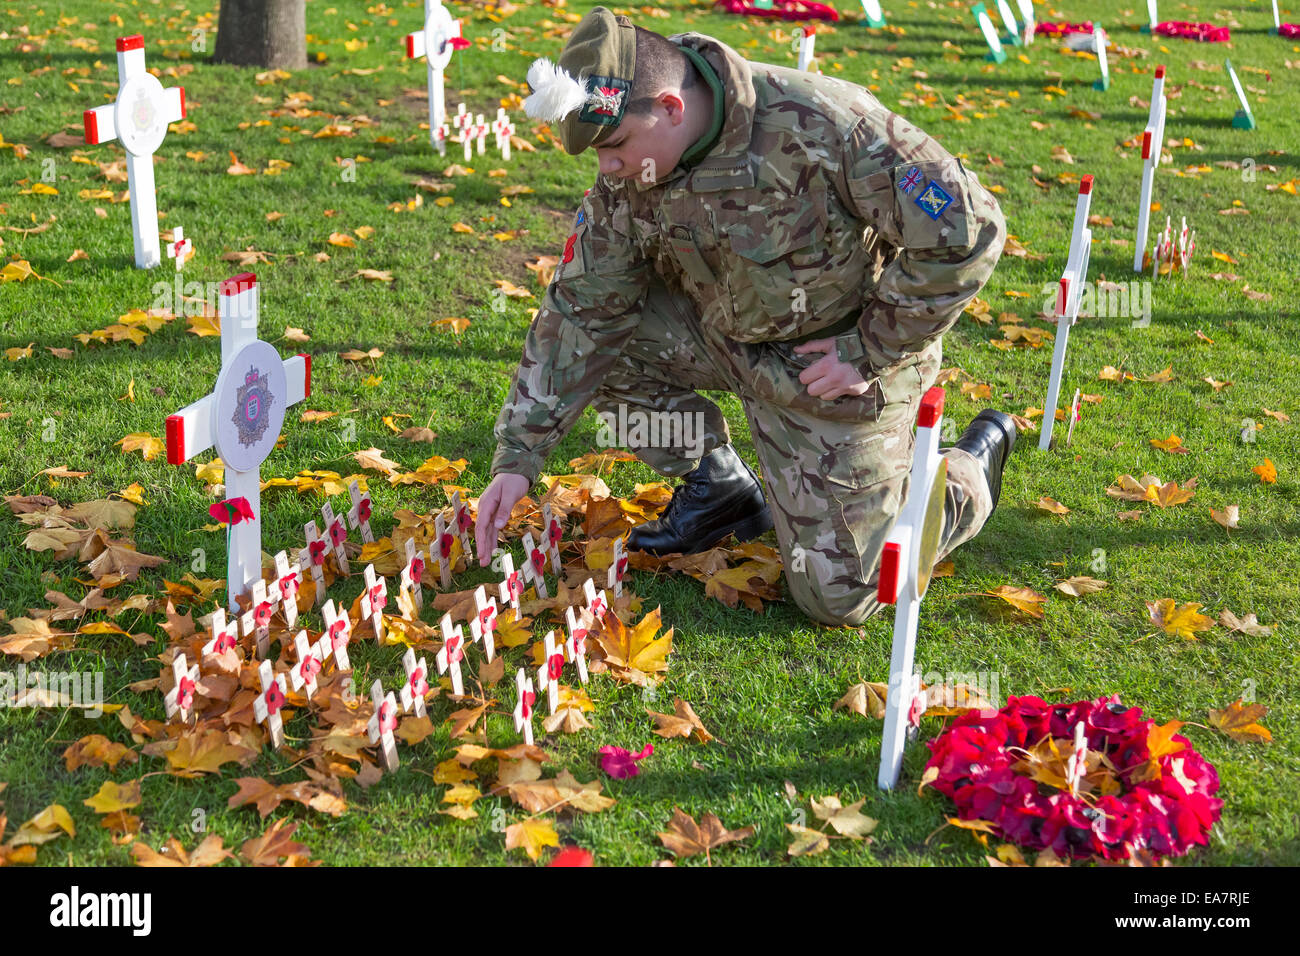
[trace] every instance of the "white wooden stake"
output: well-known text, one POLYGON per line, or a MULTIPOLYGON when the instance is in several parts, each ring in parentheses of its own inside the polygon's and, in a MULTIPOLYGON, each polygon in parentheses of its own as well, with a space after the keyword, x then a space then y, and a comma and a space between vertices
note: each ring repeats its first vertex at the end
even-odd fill
POLYGON ((545 581, 546 553, 537 546, 530 532, 526 532, 521 539, 525 554, 523 572, 526 581, 534 584, 539 598, 547 598, 548 594, 545 581))
POLYGON ((426 714, 425 697, 429 689, 427 681, 428 668, 423 657, 417 660, 413 649, 408 647, 403 657, 402 661, 406 677, 406 682, 401 689, 399 697, 403 712, 408 713, 414 712, 416 717, 422 717, 426 714))
POLYGON ((1069 419, 1066 442, 1066 448, 1070 445, 1074 429, 1081 416, 1081 408, 1080 403, 1081 389, 1076 388, 1076 390, 1069 415, 1069 419))
POLYGON ((144 39, 140 34, 116 40, 119 87, 116 102, 84 111, 83 121, 86 144, 95 146, 118 138, 125 150, 132 221, 135 265, 140 268, 153 268, 161 263, 153 156, 164 140, 169 123, 185 119, 186 111, 184 89, 180 87, 166 89, 145 67, 144 39))
POLYGON ((288 628, 296 626, 298 614, 298 594, 301 587, 302 573, 299 563, 289 564, 287 552, 282 550, 275 555, 275 563, 277 576, 276 585, 279 590, 282 608, 288 628))
POLYGON ((1279 35, 1281 24, 1277 0, 1272 0, 1272 12, 1275 26, 1269 29, 1269 33, 1272 35, 1279 35))
POLYGON ((483 157, 486 153, 486 142, 488 134, 490 131, 490 125, 485 120, 484 114, 477 114, 474 127, 474 133, 477 144, 477 154, 483 157))
POLYGON ((1142 150, 1143 168, 1136 238, 1136 247, 1133 270, 1138 273, 1143 272, 1143 259, 1146 247, 1149 223, 1149 218, 1155 172, 1161 161, 1167 104, 1163 90, 1166 66, 1159 64, 1155 69, 1148 121, 1142 136, 1142 150))
POLYGON ((245 498, 254 517, 229 526, 227 584, 228 610, 238 612, 237 597, 262 576, 261 543, 260 465, 274 449, 288 408, 311 394, 311 359, 308 354, 282 360, 274 347, 257 339, 258 289, 255 275, 247 272, 221 282, 219 308, 222 362, 214 392, 168 417, 165 426, 167 462, 176 466, 214 446, 225 465, 226 494, 229 499, 245 498))
POLYGON ((913 667, 920 604, 928 586, 943 531, 947 460, 938 451, 944 396, 942 386, 929 389, 922 399, 918 419, 908 495, 894 527, 886 541, 880 560, 878 601, 883 604, 896 604, 893 643, 878 782, 881 789, 891 789, 897 784, 909 719, 915 720, 924 702, 913 667))
POLYGON ((202 648, 202 655, 219 655, 229 650, 233 650, 238 644, 238 629, 235 621, 227 622, 225 609, 219 606, 212 612, 210 623, 211 638, 202 648))
POLYGON ((329 549, 328 542, 320 537, 316 523, 313 519, 305 524, 304 528, 307 544, 299 553, 299 566, 310 568, 313 578, 314 585, 312 603, 313 607, 325 600, 326 587, 324 573, 325 556, 329 549))
POLYGON ((476 642, 482 641, 487 661, 491 664, 495 653, 495 632, 498 622, 498 612, 496 598, 487 598, 485 586, 479 585, 475 592, 476 616, 471 622, 471 637, 476 642))
POLYGON ((625 575, 628 562, 628 558, 624 550, 623 537, 615 539, 613 547, 613 558, 610 566, 607 570, 607 586, 617 598, 622 596, 622 583, 625 575))
POLYGON ((812 27, 804 27, 802 33, 802 37, 798 53, 798 71, 808 71, 812 63, 816 36, 816 30, 812 27))
POLYGON ((525 587, 522 573, 514 569, 513 556, 508 552, 503 552, 501 558, 504 578, 499 585, 499 596, 502 604, 508 604, 518 612, 520 608, 520 600, 525 587))
POLYGON ((459 623, 453 627, 450 614, 446 613, 441 619, 440 624, 445 644, 435 657, 439 675, 451 672, 453 692, 456 696, 463 696, 463 687, 460 662, 464 657, 464 632, 459 623))
POLYGON ((193 245, 191 241, 183 236, 183 227, 177 226, 172 231, 173 239, 166 247, 168 257, 174 259, 176 263, 176 271, 181 272, 186 261, 193 253, 193 245))
POLYGON ((352 503, 352 507, 347 514, 348 521, 351 527, 360 531, 363 542, 368 543, 374 543, 374 536, 370 527, 369 521, 372 511, 372 500, 368 492, 361 492, 358 481, 354 480, 349 484, 349 492, 352 503))
POLYGON ((1106 32, 1099 23, 1094 22, 1093 33, 1095 51, 1098 58, 1101 78, 1093 83, 1093 88, 1103 92, 1110 89, 1110 78, 1107 55, 1108 38, 1106 32))
POLYGON ((1059 283, 1056 310, 1057 328, 1043 422, 1038 449, 1047 450, 1050 446, 1059 396, 1069 332, 1077 319, 1090 257, 1091 232, 1087 225, 1094 177, 1091 173, 1081 177, 1067 263, 1059 283))
POLYGON ((1001 38, 1005 44, 1016 46, 1021 45, 1019 26, 1008 0, 996 0, 995 5, 1006 32, 1001 38))
POLYGON ((251 607, 239 618, 243 636, 255 635, 257 653, 259 657, 266 657, 269 649, 269 627, 280 596, 278 585, 273 585, 269 588, 264 580, 259 578, 249 591, 252 600, 251 607))
POLYGON ((559 681, 565 660, 563 650, 555 646, 554 631, 548 631, 543 642, 544 651, 543 660, 537 671, 537 686, 546 688, 548 695, 550 714, 554 714, 558 706, 559 681))
POLYGON ((174 686, 165 695, 165 711, 168 719, 179 713, 182 722, 188 722, 192 711, 195 686, 200 674, 198 665, 188 666, 185 654, 179 651, 173 659, 172 668, 174 686))
POLYGON ((361 596, 360 605, 363 620, 371 620, 377 642, 382 642, 383 630, 382 613, 387 601, 386 578, 376 575, 373 564, 368 564, 364 570, 365 590, 361 596))
POLYGON ((1157 0, 1147 0, 1148 24, 1140 27, 1140 32, 1154 35, 1159 21, 1159 17, 1157 7, 1157 0))
POLYGON ((295 691, 305 687, 305 694, 309 701, 317 689, 316 676, 320 673, 323 661, 327 654, 328 640, 323 639, 315 644, 309 644, 306 631, 300 629, 293 640, 297 655, 297 662, 290 671, 291 684, 295 691))
POLYGON ((286 690, 284 674, 275 674, 271 660, 263 660, 259 667, 260 692, 254 702, 254 711, 257 722, 266 724, 270 734, 273 748, 278 750, 284 743, 283 725, 280 712, 284 705, 286 690))
POLYGON ((1225 58, 1224 65, 1226 71, 1232 82, 1241 107, 1235 114, 1231 124, 1233 128, 1248 129, 1255 129, 1257 125, 1251 108, 1236 72, 1232 66, 1229 59, 1225 58))
POLYGON ((407 35, 405 41, 407 58, 414 59, 425 56, 428 70, 428 104, 429 126, 434 145, 442 154, 445 150, 445 139, 441 143, 433 133, 443 125, 445 117, 445 86, 444 71, 449 64, 454 51, 470 45, 462 36, 461 21, 453 19, 440 0, 426 0, 424 25, 423 29, 407 35))
POLYGON ((336 516, 328 500, 321 507, 321 511, 324 522, 326 536, 341 571, 344 575, 350 575, 350 568, 346 554, 345 546, 347 539, 347 532, 346 527, 342 519, 336 516))
POLYGON ((1072 795, 1077 795, 1080 782, 1086 774, 1087 760, 1087 747, 1084 722, 1080 721, 1075 724, 1073 737, 1074 741, 1073 751, 1067 761, 1066 779, 1072 795))
POLYGON ((872 28, 881 28, 886 26, 881 5, 879 0, 862 0, 862 4, 866 20, 866 26, 872 28))
POLYGON ((336 665, 339 671, 351 670, 350 660, 347 650, 351 635, 351 621, 346 611, 339 612, 332 599, 326 602, 323 608, 323 614, 326 630, 322 640, 328 640, 330 648, 335 658, 336 665))
POLYGON ((586 651, 586 639, 588 634, 591 615, 585 609, 581 611, 582 617, 581 624, 576 618, 573 607, 566 607, 567 636, 564 646, 566 657, 577 665, 580 682, 585 685, 588 679, 585 655, 586 651))
POLYGON ((407 538, 404 546, 406 561, 401 571, 399 582, 399 589, 409 589, 412 593, 414 604, 419 611, 423 609, 422 587, 421 580, 425 567, 425 563, 421 554, 417 549, 414 538, 407 538))
POLYGON ((985 56, 986 60, 1002 64, 1006 59, 1006 53, 988 12, 983 2, 978 2, 972 8, 972 13, 989 50, 985 56))
POLYGON ((517 702, 513 711, 514 723, 516 732, 522 732, 526 744, 530 745, 534 742, 532 721, 533 707, 536 699, 532 680, 526 677, 524 668, 520 667, 517 671, 516 681, 517 693, 517 702))
POLYGON ((390 690, 385 696, 380 679, 376 679, 372 684, 371 693, 374 713, 367 726, 370 744, 381 743, 381 754, 385 769, 389 772, 397 771, 399 764, 394 735, 398 723, 396 699, 390 690))

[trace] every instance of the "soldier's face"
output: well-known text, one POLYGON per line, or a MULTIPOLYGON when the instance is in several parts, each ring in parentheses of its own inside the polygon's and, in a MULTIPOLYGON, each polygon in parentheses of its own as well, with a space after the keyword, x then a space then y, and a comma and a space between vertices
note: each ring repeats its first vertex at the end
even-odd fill
POLYGON ((679 93, 665 92, 658 99, 648 114, 627 113, 610 139, 596 149, 601 173, 612 177, 629 179, 642 176, 645 182, 654 182, 670 173, 677 165, 682 155, 699 136, 691 134, 696 124, 687 122, 683 99, 679 93))

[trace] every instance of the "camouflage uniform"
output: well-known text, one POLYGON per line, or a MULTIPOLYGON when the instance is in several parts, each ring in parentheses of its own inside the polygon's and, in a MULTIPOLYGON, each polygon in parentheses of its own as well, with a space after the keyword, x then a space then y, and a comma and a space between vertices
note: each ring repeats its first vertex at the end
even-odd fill
MULTIPOLYGON (((496 423, 497 449, 491 469, 536 479, 546 456, 590 403, 598 411, 699 412, 705 425, 703 455, 730 440, 723 414, 698 389, 723 389, 739 395, 750 427, 793 598, 808 615, 827 624, 857 623, 880 608, 875 599, 878 556, 906 495, 918 401, 938 375, 942 335, 990 276, 1005 240, 1005 222, 996 201, 958 159, 858 86, 825 76, 747 61, 724 43, 688 32, 669 39, 704 56, 722 84, 726 108, 720 138, 702 160, 651 183, 600 176, 582 203, 562 260, 527 336, 511 391, 496 423), (871 385, 866 394, 827 400, 810 396, 797 375, 823 353, 796 355, 793 341, 821 337, 823 331, 871 385)), ((977 459, 963 450, 948 449, 948 487, 941 555, 974 536, 993 508, 977 459)), ((632 451, 663 476, 684 475, 699 463, 684 447, 633 447, 632 451)))

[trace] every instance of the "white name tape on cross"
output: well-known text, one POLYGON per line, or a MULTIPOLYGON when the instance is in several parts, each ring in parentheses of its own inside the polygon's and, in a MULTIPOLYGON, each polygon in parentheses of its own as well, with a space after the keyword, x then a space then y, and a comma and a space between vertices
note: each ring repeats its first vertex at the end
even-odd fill
POLYGON ((1057 326, 1047 395, 1039 445, 1040 451, 1050 448, 1061 384, 1065 357, 1070 329, 1077 319, 1090 258, 1091 232, 1087 225, 1094 177, 1091 173, 1081 177, 1066 268, 1059 281, 1056 308, 1057 326))
POLYGON ((937 385, 926 392, 920 405, 908 496, 883 549, 880 563, 878 600, 883 604, 896 604, 893 643, 878 782, 881 789, 893 789, 900 771, 908 722, 918 698, 919 681, 912 672, 920 603, 927 589, 943 531, 946 494, 947 459, 937 453, 944 401, 944 389, 937 385))
POLYGON ((311 356, 303 353, 283 361, 274 347, 257 338, 258 288, 255 274, 245 273, 223 281, 219 288, 222 364, 213 392, 167 418, 165 426, 167 461, 176 466, 214 446, 225 465, 226 497, 247 499, 253 517, 230 525, 228 540, 227 596, 229 611, 239 611, 237 598, 261 577, 261 548, 260 465, 275 447, 288 407, 300 402, 311 393, 311 356))
POLYGON ((186 116, 185 95, 182 86, 164 89, 158 79, 146 71, 143 36, 134 35, 116 39, 119 89, 114 103, 86 110, 83 115, 85 140, 88 145, 98 145, 117 138, 125 149, 132 220, 135 264, 140 268, 153 268, 161 262, 154 174, 153 156, 164 140, 169 123, 179 121, 186 116))

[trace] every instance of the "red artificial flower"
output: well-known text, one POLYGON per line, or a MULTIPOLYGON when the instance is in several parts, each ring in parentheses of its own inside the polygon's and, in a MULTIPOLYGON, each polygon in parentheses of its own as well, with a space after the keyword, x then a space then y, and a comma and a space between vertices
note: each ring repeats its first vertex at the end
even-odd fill
POLYGON ((547 865, 549 867, 589 867, 593 865, 593 856, 591 852, 574 845, 567 845, 555 855, 547 865))
POLYGON ((424 561, 421 558, 417 557, 412 560, 410 571, 411 580, 415 583, 419 583, 422 579, 425 567, 424 561))
POLYGON ((358 524, 365 523, 370 519, 372 512, 371 502, 369 498, 362 498, 358 504, 358 524))
POLYGON ((265 693, 264 700, 267 708, 268 716, 276 714, 283 706, 285 702, 285 698, 279 687, 278 683, 274 683, 265 693))
POLYGON ((533 691, 524 691, 521 697, 521 714, 524 720, 530 719, 532 711, 532 707, 537 697, 533 691))
POLYGON ((224 524, 235 525, 245 520, 253 520, 254 516, 247 498, 242 497, 220 501, 209 507, 209 514, 215 520, 224 524))
POLYGON ((558 680, 561 675, 564 662, 564 657, 562 653, 554 653, 548 659, 548 680, 558 680))
POLYGON ((182 677, 178 685, 176 701, 178 707, 183 710, 188 710, 192 707, 195 684, 189 677, 182 677))
POLYGON ((302 660, 300 670, 300 674, 304 682, 310 683, 313 678, 321 672, 321 662, 311 655, 302 660))
POLYGON ((653 745, 647 744, 640 753, 634 754, 623 748, 606 745, 597 752, 602 755, 601 760, 602 769, 610 776, 619 779, 635 776, 639 774, 638 762, 653 753, 653 745))
POLYGON ((420 698, 424 697, 428 690, 428 685, 425 679, 425 672, 423 668, 418 667, 411 673, 408 683, 413 695, 420 698))
POLYGON ((539 574, 543 574, 545 566, 545 554, 539 549, 535 549, 531 552, 530 559, 534 569, 539 574))
POLYGON ((445 560, 449 558, 452 545, 452 535, 448 533, 444 533, 439 539, 439 548, 441 558, 445 560))
POLYGON ((323 565, 324 561, 324 557, 327 545, 323 540, 316 539, 308 543, 308 547, 310 560, 313 565, 323 565))

